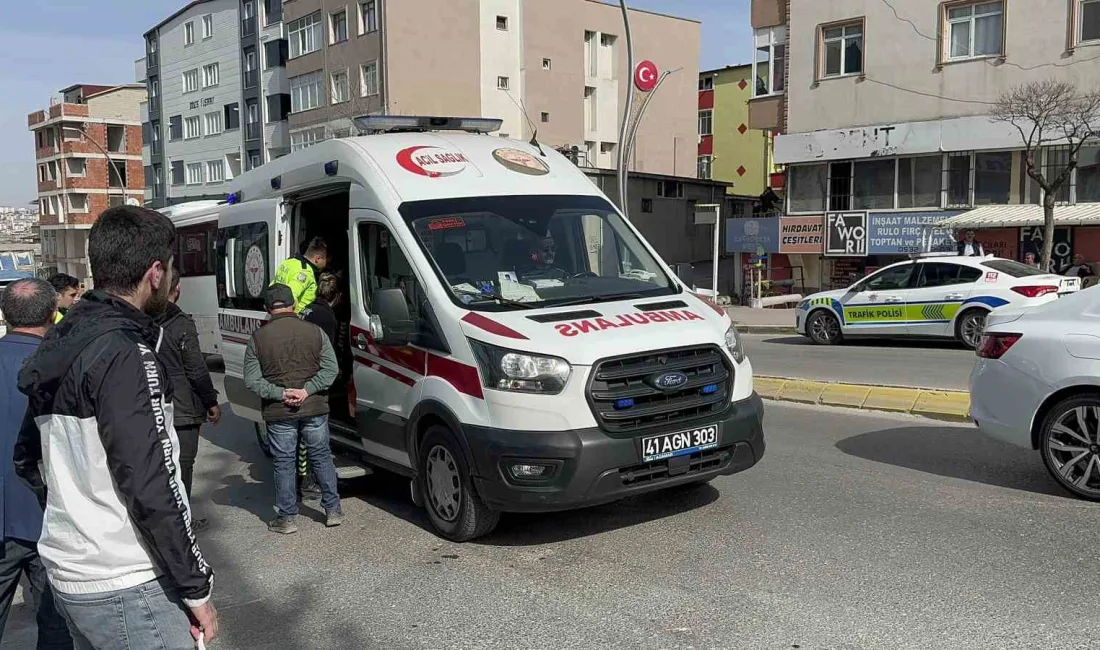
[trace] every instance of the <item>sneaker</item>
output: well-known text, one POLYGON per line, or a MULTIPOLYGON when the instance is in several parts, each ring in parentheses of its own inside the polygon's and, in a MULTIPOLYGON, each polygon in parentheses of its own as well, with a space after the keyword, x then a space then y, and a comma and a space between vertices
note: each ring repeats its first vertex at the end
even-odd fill
POLYGON ((281 516, 267 523, 269 531, 282 534, 291 534, 296 533, 298 529, 294 517, 283 517, 281 516))
POLYGON ((344 520, 344 516, 341 509, 337 509, 327 513, 325 523, 326 527, 336 527, 342 524, 344 520))
POLYGON ((205 518, 201 518, 192 520, 192 531, 196 534, 205 531, 209 526, 209 520, 205 518))
POLYGON ((300 495, 301 500, 306 501, 317 501, 321 500, 322 494, 320 487, 317 483, 312 481, 301 488, 300 495))

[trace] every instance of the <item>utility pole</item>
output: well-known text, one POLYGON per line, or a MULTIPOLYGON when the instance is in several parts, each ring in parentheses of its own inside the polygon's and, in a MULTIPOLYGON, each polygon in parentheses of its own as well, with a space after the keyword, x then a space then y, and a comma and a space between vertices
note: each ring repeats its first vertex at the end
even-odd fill
POLYGON ((626 188, 628 177, 626 149, 628 142, 628 123, 634 100, 634 87, 633 78, 635 67, 635 56, 627 4, 625 0, 620 0, 620 5, 623 17, 627 51, 629 81, 626 101, 623 111, 623 116, 620 128, 618 152, 618 171, 620 207, 623 214, 629 220, 626 188))

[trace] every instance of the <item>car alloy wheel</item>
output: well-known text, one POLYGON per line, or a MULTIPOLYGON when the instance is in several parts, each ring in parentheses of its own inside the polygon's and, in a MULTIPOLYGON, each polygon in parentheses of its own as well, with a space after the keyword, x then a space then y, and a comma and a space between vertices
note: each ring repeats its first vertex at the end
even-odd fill
POLYGON ((1080 396, 1063 402, 1055 407, 1045 421, 1041 444, 1044 461, 1052 476, 1065 488, 1076 495, 1087 499, 1100 501, 1100 397, 1090 396, 1080 396))
POLYGON ((445 521, 452 522, 458 517, 462 503, 462 487, 456 462, 450 452, 444 446, 436 445, 430 451, 428 455, 426 479, 427 485, 427 497, 436 515, 445 521))
POLYGON ((960 323, 959 330, 959 337, 962 343, 971 349, 976 349, 980 342, 985 327, 986 317, 986 313, 982 311, 974 310, 965 315, 960 323))
POLYGON ((839 340, 841 335, 840 326, 838 320, 832 315, 823 311, 819 311, 811 316, 808 326, 810 336, 813 341, 820 344, 831 344, 835 343, 839 340))

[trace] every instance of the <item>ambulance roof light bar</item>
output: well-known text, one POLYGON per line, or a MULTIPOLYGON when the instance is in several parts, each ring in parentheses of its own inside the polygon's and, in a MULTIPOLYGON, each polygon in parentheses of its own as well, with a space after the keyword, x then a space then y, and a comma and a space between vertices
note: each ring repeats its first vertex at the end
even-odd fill
POLYGON ((361 131, 369 134, 407 132, 444 131, 461 131, 485 134, 499 131, 502 126, 502 120, 493 118, 474 118, 452 117, 371 115, 355 117, 354 122, 361 131))

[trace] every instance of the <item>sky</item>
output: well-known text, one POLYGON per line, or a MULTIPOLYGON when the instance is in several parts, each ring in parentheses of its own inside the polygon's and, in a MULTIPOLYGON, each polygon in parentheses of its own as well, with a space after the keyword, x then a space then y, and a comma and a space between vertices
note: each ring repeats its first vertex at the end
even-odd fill
MULTIPOLYGON (((23 206, 36 199, 36 176, 33 137, 27 126, 27 114, 49 107, 50 99, 62 88, 78 83, 105 85, 135 82, 135 60, 144 55, 143 33, 185 4, 186 0, 98 0, 91 2, 72 0, 2 0, 6 7, 4 20, 0 22, 0 42, 4 50, 0 58, 0 88, 5 89, 0 102, 0 205, 23 206)), ((702 21, 701 71, 750 61, 752 49, 749 21, 749 0, 628 0, 629 6, 702 21)))

